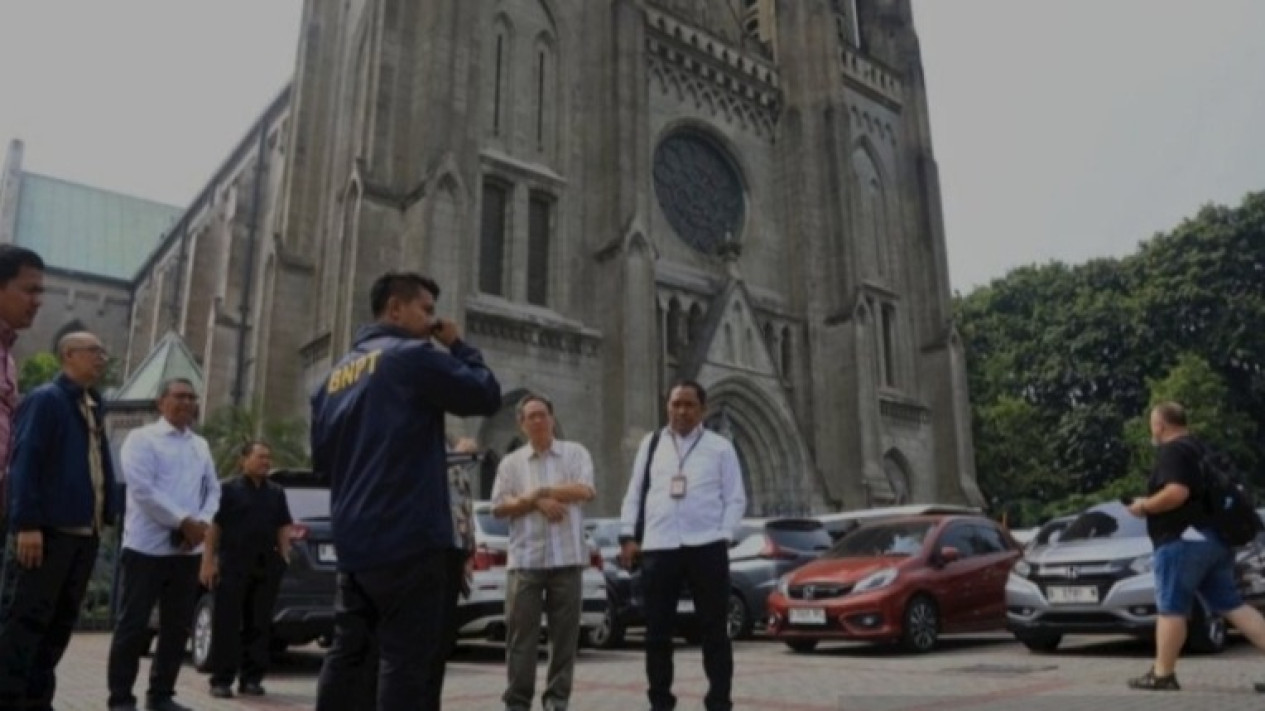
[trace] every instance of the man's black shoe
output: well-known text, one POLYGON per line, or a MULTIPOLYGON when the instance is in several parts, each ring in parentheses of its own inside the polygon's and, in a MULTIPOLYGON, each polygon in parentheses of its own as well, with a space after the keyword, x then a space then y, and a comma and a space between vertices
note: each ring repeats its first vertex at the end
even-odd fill
POLYGON ((1254 685, 1254 690, 1258 693, 1265 694, 1265 683, 1258 683, 1254 685))
POLYGON ((210 688, 210 696, 217 698, 232 698, 234 695, 230 686, 226 685, 212 685, 210 688))
POLYGON ((174 701, 174 699, 169 697, 161 698, 147 700, 144 707, 146 711, 194 711, 191 708, 174 701))
POLYGON ((266 692, 263 686, 257 682, 244 682, 239 685, 238 690, 240 694, 251 696, 263 696, 266 692))

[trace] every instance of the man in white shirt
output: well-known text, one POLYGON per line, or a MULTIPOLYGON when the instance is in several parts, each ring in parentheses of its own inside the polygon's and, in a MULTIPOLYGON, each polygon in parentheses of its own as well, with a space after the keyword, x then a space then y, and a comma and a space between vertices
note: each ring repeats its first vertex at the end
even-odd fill
POLYGON ((671 388, 667 406, 669 427, 644 437, 638 452, 622 508, 622 555, 627 563, 640 555, 646 619, 646 667, 652 711, 666 711, 676 707, 676 698, 671 692, 674 671, 672 635, 682 583, 688 583, 694 601, 702 638, 704 669, 710 685, 704 700, 707 711, 730 711, 733 669, 732 650, 726 627, 727 606, 730 593, 728 547, 747 505, 737 453, 729 440, 703 427, 707 392, 695 381, 680 381, 671 388))
POLYGON ((130 432, 121 448, 121 468, 126 486, 125 520, 119 570, 122 577, 117 617, 108 661, 109 707, 112 711, 135 710, 137 701, 132 692, 140 659, 149 642, 148 622, 154 605, 158 603, 160 624, 157 649, 151 665, 145 709, 156 711, 188 711, 186 707, 174 701, 176 679, 181 665, 198 592, 201 545, 219 505, 220 487, 207 441, 190 430, 198 414, 198 397, 190 381, 179 377, 163 383, 158 401, 160 420, 130 432))
POLYGON ((502 697, 508 711, 530 711, 534 693, 538 641, 542 610, 547 617, 550 651, 547 687, 541 698, 545 711, 564 711, 570 699, 582 603, 582 572, 590 557, 585 541, 581 505, 594 497, 592 460, 588 452, 581 444, 554 439, 553 403, 541 395, 529 394, 517 405, 519 425, 529 442, 501 461, 492 493, 494 516, 510 518, 506 612, 508 688, 502 697))

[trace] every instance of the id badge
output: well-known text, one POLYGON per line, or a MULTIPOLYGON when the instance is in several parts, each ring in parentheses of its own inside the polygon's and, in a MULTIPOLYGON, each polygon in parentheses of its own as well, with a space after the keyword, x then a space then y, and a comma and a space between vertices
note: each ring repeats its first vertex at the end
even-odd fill
POLYGON ((672 498, 679 499, 684 497, 686 493, 687 485, 686 477, 682 474, 678 474, 671 479, 670 486, 670 494, 672 498))

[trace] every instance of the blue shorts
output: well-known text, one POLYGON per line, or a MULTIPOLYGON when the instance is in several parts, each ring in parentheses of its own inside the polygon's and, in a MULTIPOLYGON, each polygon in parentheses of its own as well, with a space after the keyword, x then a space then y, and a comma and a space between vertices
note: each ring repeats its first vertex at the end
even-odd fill
POLYGON ((1161 545, 1154 553, 1154 571, 1158 612, 1162 615, 1190 616, 1196 594, 1211 612, 1219 614, 1231 611, 1243 605, 1243 600, 1238 591, 1234 578, 1234 551, 1217 540, 1197 541, 1182 539, 1161 545))

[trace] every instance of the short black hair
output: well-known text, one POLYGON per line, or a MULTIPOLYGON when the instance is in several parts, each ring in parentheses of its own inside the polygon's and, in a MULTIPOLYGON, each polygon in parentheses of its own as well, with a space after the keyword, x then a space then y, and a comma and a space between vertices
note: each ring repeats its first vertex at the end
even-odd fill
POLYGON ((257 447, 262 447, 270 451, 272 448, 266 441, 259 439, 249 439, 243 443, 239 450, 239 457, 244 458, 250 456, 257 447))
POLYGON ((674 382, 668 390, 668 400, 671 396, 671 392, 676 389, 684 387, 693 389, 695 391, 701 406, 706 406, 707 400, 707 394, 705 389, 701 384, 694 380, 688 379, 681 379, 674 382))
POLYGON ((168 395, 172 387, 177 384, 182 384, 186 385, 193 390, 196 396, 196 387, 190 379, 183 377, 172 377, 163 381, 160 386, 158 394, 158 400, 168 395))
POLYGON ((41 271, 45 271, 45 265, 41 257, 35 252, 27 248, 11 244, 0 244, 0 287, 7 285, 11 280, 17 277, 23 267, 27 267, 41 271))
POLYGON ((432 278, 413 272, 388 272, 377 278, 371 288, 370 296, 372 313, 375 318, 382 316, 386 309, 389 299, 393 297, 408 301, 418 298, 423 290, 430 293, 435 299, 439 299, 440 291, 438 284, 432 278))

